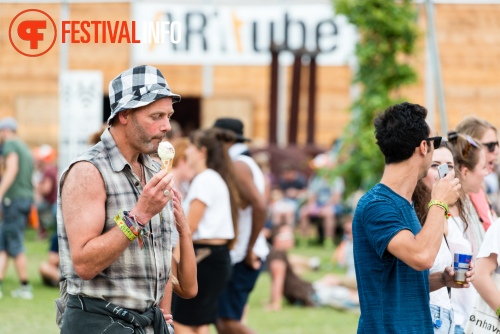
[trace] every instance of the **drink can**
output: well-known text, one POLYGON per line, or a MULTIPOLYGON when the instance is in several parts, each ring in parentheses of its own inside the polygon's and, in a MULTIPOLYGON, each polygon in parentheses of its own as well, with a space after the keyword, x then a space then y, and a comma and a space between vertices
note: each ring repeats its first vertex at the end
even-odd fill
POLYGON ((470 263, 472 260, 472 253, 466 253, 460 252, 462 253, 454 253, 454 269, 455 275, 454 279, 457 283, 461 284, 465 284, 466 282, 466 277, 465 273, 470 270, 469 269, 470 263))

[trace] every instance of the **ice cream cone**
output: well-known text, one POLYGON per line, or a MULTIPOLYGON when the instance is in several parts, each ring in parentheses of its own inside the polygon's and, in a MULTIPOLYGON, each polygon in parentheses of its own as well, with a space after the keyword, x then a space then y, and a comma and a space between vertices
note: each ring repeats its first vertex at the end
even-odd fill
POLYGON ((161 142, 158 148, 158 155, 160 158, 162 162, 162 169, 166 169, 169 174, 171 171, 174 155, 175 157, 175 150, 173 146, 168 142, 164 141, 165 142, 161 142))
POLYGON ((172 165, 172 161, 173 161, 171 158, 170 160, 162 161, 162 170, 166 169, 168 174, 169 173, 171 172, 172 165))

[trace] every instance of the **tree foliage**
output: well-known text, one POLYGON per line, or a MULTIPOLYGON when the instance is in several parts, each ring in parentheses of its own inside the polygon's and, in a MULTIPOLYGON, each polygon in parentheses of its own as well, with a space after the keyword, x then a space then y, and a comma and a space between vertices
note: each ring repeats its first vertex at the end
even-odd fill
POLYGON ((373 121, 375 116, 389 106, 402 101, 396 97, 398 88, 416 81, 416 73, 406 61, 413 52, 418 33, 416 21, 416 10, 411 0, 334 0, 334 6, 337 14, 344 14, 357 28, 359 39, 356 47, 357 71, 354 78, 354 83, 361 86, 361 94, 353 103, 351 107, 352 118, 343 135, 346 160, 336 168, 335 174, 340 174, 345 178, 347 195, 360 188, 364 190, 369 189, 379 181, 384 167, 384 159, 375 141, 373 121))

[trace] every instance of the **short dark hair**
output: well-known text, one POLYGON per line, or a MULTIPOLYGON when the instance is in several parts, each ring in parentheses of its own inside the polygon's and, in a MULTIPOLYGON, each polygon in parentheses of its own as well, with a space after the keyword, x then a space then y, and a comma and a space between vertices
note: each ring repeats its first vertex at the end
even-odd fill
POLYGON ((420 142, 428 137, 430 133, 430 128, 426 122, 427 110, 425 107, 415 104, 406 102, 394 105, 389 107, 382 113, 375 118, 374 122, 376 139, 379 147, 385 158, 385 163, 388 164, 400 162, 409 159, 413 154, 415 149, 420 143, 420 142))

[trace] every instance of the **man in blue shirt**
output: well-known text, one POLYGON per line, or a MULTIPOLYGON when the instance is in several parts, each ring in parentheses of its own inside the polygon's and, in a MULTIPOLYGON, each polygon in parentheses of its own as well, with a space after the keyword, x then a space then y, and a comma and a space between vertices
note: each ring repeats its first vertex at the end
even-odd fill
MULTIPOLYGON (((417 181, 426 175, 431 163, 433 150, 439 147, 441 137, 430 137, 430 128, 426 122, 427 110, 422 106, 405 102, 388 108, 374 120, 377 143, 385 158, 385 168, 381 181, 361 198, 357 206, 353 222, 354 254, 361 310, 358 333, 433 333, 433 327, 429 309, 429 290, 438 288, 433 280, 429 285, 429 272, 440 247, 444 230, 444 216, 447 212, 447 206, 455 203, 459 196, 460 185, 458 179, 454 179, 452 173, 435 183, 430 197, 441 205, 431 205, 425 224, 422 228, 417 217, 411 200, 417 181)), ((449 268, 437 280, 442 287, 446 284, 454 286, 451 278, 454 274, 449 268)))

